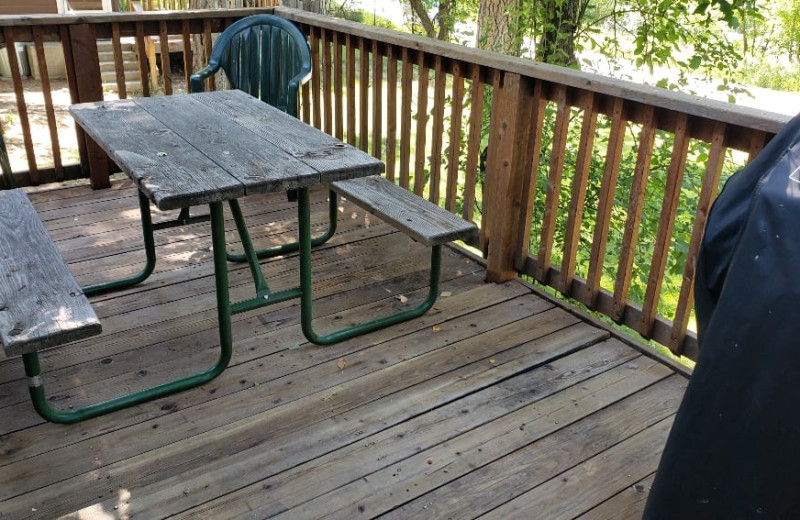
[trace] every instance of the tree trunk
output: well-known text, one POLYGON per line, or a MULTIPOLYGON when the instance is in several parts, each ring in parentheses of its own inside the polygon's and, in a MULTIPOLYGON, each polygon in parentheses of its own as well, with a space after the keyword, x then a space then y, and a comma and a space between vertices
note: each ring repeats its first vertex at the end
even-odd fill
POLYGON ((479 48, 514 56, 520 56, 522 47, 522 32, 520 28, 520 20, 522 5, 521 0, 480 0, 478 12, 478 25, 477 42, 479 48))
POLYGON ((448 41, 452 32, 454 21, 452 12, 455 0, 441 0, 438 4, 438 10, 436 15, 432 19, 429 15, 422 0, 409 0, 409 4, 413 12, 419 20, 427 36, 431 38, 435 38, 444 41, 448 41))
POLYGON ((535 50, 536 60, 548 63, 570 67, 575 67, 578 63, 575 51, 575 42, 580 23, 588 4, 587 0, 544 0, 541 11, 543 19, 542 24, 543 29, 535 50))
POLYGON ((282 0, 281 5, 288 7, 300 9, 320 14, 328 14, 330 0, 282 0))

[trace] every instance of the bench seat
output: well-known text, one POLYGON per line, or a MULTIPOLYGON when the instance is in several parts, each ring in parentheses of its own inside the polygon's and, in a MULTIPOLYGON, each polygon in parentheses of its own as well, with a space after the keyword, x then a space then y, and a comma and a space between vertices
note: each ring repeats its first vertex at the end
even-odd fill
POLYGON ((101 330, 101 324, 90 304, 50 237, 25 192, 20 189, 0 191, 0 310, 0 338, 7 356, 26 354, 99 334, 101 330))
POLYGON ((476 225, 466 221, 433 203, 379 176, 372 176, 356 179, 333 182, 330 186, 332 190, 402 231, 415 240, 429 246, 441 245, 455 240, 472 241, 477 237, 478 231, 476 225))

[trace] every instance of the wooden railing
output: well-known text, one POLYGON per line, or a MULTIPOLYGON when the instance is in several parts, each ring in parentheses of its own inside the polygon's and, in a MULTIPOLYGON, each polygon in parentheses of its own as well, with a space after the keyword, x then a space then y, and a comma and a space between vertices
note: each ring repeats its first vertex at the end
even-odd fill
POLYGON ((59 131, 67 107, 54 104, 50 70, 54 65, 45 53, 45 45, 54 45, 61 51, 68 81, 71 103, 98 101, 110 96, 124 97, 174 93, 170 57, 170 40, 177 38, 182 41, 183 82, 188 85, 188 77, 193 69, 193 37, 200 41, 205 63, 210 55, 213 36, 238 19, 251 14, 271 12, 271 8, 234 10, 89 14, 65 16, 37 15, 0 17, 0 44, 13 49, 15 42, 30 42, 35 49, 36 63, 31 63, 39 72, 40 82, 31 86, 20 75, 16 53, 9 52, 8 56, 17 109, 12 119, 18 118, 27 162, 27 172, 14 172, 19 185, 49 183, 91 176, 93 186, 99 188, 109 185, 108 174, 114 167, 92 141, 76 129, 79 164, 65 164, 64 133, 59 131), (101 77, 98 41, 111 41, 116 79, 114 88, 104 87, 101 77), (39 107, 35 99, 40 89, 48 131, 48 136, 32 133, 32 125, 39 117, 30 113, 39 107), (122 46, 124 41, 133 41, 138 70, 132 79, 125 69, 122 46), (51 164, 41 164, 42 149, 52 158, 51 164), (157 37, 159 53, 153 47, 151 37, 157 37), (127 87, 132 80, 138 85, 133 89, 127 87))
MULTIPOLYGON (((486 255, 488 280, 502 281, 522 273, 692 359, 697 353, 696 337, 690 329, 694 267, 708 211, 723 177, 750 160, 785 123, 787 117, 624 82, 284 8, 273 11, 297 23, 308 36, 312 50, 314 74, 302 93, 302 119, 386 161, 386 177, 481 226, 481 249, 486 255)), ((6 42, 24 39, 61 41, 73 72, 69 83, 74 102, 102 99, 97 70, 96 39, 133 36, 139 45, 145 37, 179 35, 187 42, 192 35, 205 35, 205 43, 235 19, 255 11, 217 11, 81 17, 69 21, 30 17, 15 23, 0 20, 6 42), (81 75, 73 74, 79 62, 81 75)), ((95 186, 107 185, 108 161, 84 138, 79 175, 91 171, 95 186)), ((26 139, 30 173, 19 173, 21 184, 67 179, 68 166, 38 169, 30 139, 26 139)), ((163 93, 171 93, 169 66, 162 51, 163 93)), ((146 86, 149 69, 140 61, 141 95, 153 95, 146 86)), ((183 61, 190 72, 192 45, 184 44, 183 61)), ((24 118, 25 99, 19 101, 20 118, 24 118)))
POLYGON ((278 7, 275 12, 300 24, 311 40, 314 63, 313 83, 304 93, 305 120, 386 160, 387 177, 470 220, 479 220, 489 280, 502 281, 522 273, 670 348, 676 354, 697 357, 696 335, 691 331, 694 267, 708 211, 719 189, 721 178, 750 161, 787 121, 787 117, 626 82, 278 7))

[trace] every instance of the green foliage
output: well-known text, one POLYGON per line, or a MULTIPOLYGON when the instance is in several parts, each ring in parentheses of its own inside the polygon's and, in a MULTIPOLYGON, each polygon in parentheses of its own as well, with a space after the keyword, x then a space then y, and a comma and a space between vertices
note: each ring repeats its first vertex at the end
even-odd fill
POLYGON ((353 7, 346 1, 339 5, 332 4, 330 8, 330 14, 336 17, 352 21, 376 26, 394 30, 400 30, 400 28, 390 20, 376 15, 372 12, 367 11, 363 9, 353 7))

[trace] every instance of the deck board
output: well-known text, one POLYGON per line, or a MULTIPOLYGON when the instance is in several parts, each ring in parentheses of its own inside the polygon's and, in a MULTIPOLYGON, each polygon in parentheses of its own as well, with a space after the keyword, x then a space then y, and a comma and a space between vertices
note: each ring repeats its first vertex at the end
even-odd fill
MULTIPOLYGON (((524 283, 486 284, 482 265, 457 251, 445 247, 440 300, 423 317, 332 346, 316 347, 303 340, 296 301, 234 316, 234 355, 229 368, 217 379, 201 387, 72 426, 46 424, 30 407, 20 359, 0 357, 0 519, 35 518, 374 518, 532 518, 623 518, 638 518, 686 379, 670 367, 537 293, 524 283)), ((78 406, 192 372, 212 362, 218 341, 208 225, 201 223, 157 232, 158 262, 154 275, 142 286, 91 299, 104 328, 103 334, 42 353, 45 384, 57 406, 78 406)), ((342 205, 337 235, 314 253, 315 327, 323 331, 417 303, 427 291, 427 250, 355 206, 342 205)), ((135 191, 123 180, 100 192, 78 187, 31 191, 30 197, 80 282, 88 284, 135 270, 141 265, 135 191)), ((293 204, 280 194, 245 198, 243 208, 259 245, 292 239, 296 233, 293 204)), ((297 257, 289 255, 261 263, 271 287, 277 290, 297 285, 297 257)), ((246 297, 252 289, 246 266, 231 266, 232 298, 246 297)), ((325 228, 326 191, 317 189, 313 194, 315 230, 325 228)))

